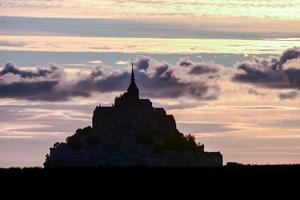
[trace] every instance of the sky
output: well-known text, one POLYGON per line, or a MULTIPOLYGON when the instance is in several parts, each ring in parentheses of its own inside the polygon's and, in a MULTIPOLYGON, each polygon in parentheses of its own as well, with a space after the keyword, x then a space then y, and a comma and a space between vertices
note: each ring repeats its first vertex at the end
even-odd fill
POLYGON ((63 141, 77 129, 91 124, 92 111, 98 105, 112 105, 115 96, 123 93, 129 83, 129 60, 134 59, 137 83, 144 98, 150 98, 156 107, 164 107, 168 113, 174 115, 180 132, 194 134, 197 141, 204 144, 207 151, 221 151, 225 162, 233 161, 248 164, 281 164, 300 163, 300 48, 300 1, 266 0, 229 0, 178 0, 170 1, 164 0, 154 1, 134 0, 130 1, 118 0, 0 0, 0 167, 25 166, 41 166, 50 147, 57 141, 63 141))

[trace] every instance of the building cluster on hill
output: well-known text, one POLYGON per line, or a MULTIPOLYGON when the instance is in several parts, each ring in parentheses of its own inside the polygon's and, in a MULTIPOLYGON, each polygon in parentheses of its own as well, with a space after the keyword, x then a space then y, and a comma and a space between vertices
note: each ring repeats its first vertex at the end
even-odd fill
POLYGON ((132 66, 131 81, 126 93, 116 98, 113 106, 109 107, 97 106, 93 113, 92 126, 77 130, 75 134, 67 138, 65 143, 56 143, 50 150, 50 154, 46 156, 46 160, 44 166, 49 168, 60 167, 115 167, 126 166, 179 167, 218 166, 222 166, 223 162, 223 158, 221 152, 204 152, 204 145, 198 145, 192 135, 184 135, 178 131, 174 117, 166 114, 166 111, 162 108, 154 108, 149 99, 140 99, 139 94, 139 90, 135 82, 133 68, 132 66))

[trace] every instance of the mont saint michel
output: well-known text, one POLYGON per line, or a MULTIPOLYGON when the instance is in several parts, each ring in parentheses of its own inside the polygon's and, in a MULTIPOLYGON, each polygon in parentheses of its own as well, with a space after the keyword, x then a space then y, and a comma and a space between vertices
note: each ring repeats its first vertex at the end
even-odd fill
POLYGON ((74 135, 66 138, 66 142, 62 143, 56 142, 50 150, 50 154, 46 154, 46 159, 44 163, 45 168, 68 167, 117 167, 140 166, 165 167, 188 167, 211 166, 223 166, 223 158, 221 152, 205 152, 204 145, 197 144, 193 135, 185 135, 178 131, 174 117, 167 114, 164 108, 156 108, 152 106, 152 102, 148 99, 142 99, 139 95, 139 90, 135 81, 133 65, 132 62, 131 80, 128 88, 126 92, 120 96, 115 98, 115 102, 111 107, 97 106, 94 111, 92 121, 92 127, 89 126, 82 129, 78 129, 74 135))

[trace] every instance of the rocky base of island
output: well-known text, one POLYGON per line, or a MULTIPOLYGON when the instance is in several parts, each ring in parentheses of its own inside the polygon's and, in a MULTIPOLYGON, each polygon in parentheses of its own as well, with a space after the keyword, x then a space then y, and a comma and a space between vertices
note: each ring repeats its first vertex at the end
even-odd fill
POLYGON ((90 127, 77 130, 75 134, 67 138, 65 143, 56 143, 50 150, 50 155, 48 155, 44 164, 45 168, 68 167, 118 167, 141 166, 164 167, 186 167, 209 166, 222 166, 222 155, 218 152, 204 152, 204 145, 197 145, 193 136, 189 135, 185 136, 179 132, 171 134, 163 134, 159 132, 134 132, 130 128, 112 131, 115 134, 107 135, 102 135, 96 132, 90 127))

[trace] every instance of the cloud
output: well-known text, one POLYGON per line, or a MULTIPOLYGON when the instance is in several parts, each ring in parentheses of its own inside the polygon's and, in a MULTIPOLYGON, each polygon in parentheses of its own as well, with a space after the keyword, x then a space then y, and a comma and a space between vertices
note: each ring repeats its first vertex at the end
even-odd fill
POLYGON ((141 86, 142 90, 144 90, 146 95, 158 98, 163 97, 175 98, 180 96, 187 95, 193 97, 197 99, 205 100, 209 100, 216 99, 219 93, 219 87, 215 85, 209 85, 204 81, 199 80, 195 81, 182 81, 179 76, 174 73, 174 67, 172 67, 166 62, 159 62, 149 57, 141 57, 136 61, 137 67, 139 70, 137 78, 141 81, 141 86))
POLYGON ((66 86, 70 83, 66 83, 66 74, 64 70, 52 65, 47 68, 38 68, 35 70, 22 70, 18 69, 15 65, 11 63, 7 63, 3 69, 0 73, 0 98, 14 98, 18 99, 39 100, 53 101, 64 100, 68 99, 71 96, 88 96, 88 94, 84 92, 73 90, 69 90, 73 87, 66 86), (66 85, 62 85, 65 83, 66 85))
POLYGON ((196 65, 191 69, 189 73, 192 74, 199 74, 214 73, 218 72, 218 69, 205 64, 203 65, 198 65, 200 64, 196 65))
POLYGON ((85 97, 89 97, 94 92, 110 92, 124 89, 124 86, 128 84, 129 76, 128 72, 121 73, 105 74, 101 67, 94 68, 89 74, 78 74, 73 80, 68 78, 66 72, 57 66, 51 65, 47 68, 32 70, 21 70, 11 63, 7 63, 0 73, 0 98, 11 98, 35 100, 56 101, 61 101, 69 99, 69 98, 78 96, 85 97))
MULTIPOLYGON (((150 58, 151 57, 139 57, 135 62, 136 66, 135 73, 136 80, 141 92, 145 96, 149 97, 162 98, 176 98, 184 95, 188 95, 197 99, 206 100, 216 99, 219 91, 219 88, 216 86, 213 87, 208 85, 204 82, 198 81, 181 81, 179 77, 175 74, 173 70, 169 64, 165 62, 160 62, 150 58)), ((125 90, 129 83, 130 75, 128 71, 122 72, 116 72, 109 74, 105 74, 99 67, 97 73, 93 72, 87 77, 79 81, 76 85, 76 90, 84 91, 99 92, 103 92, 120 91, 125 90)))
POLYGON ((46 77, 51 74, 52 78, 60 78, 62 70, 58 73, 54 73, 59 70, 59 68, 53 65, 50 65, 49 68, 43 68, 45 69, 39 68, 34 71, 22 70, 21 70, 16 67, 13 63, 7 63, 3 69, 0 73, 0 76, 3 76, 10 73, 16 75, 18 75, 23 78, 29 78, 42 77, 46 77))
MULTIPOLYGON (((96 67, 88 74, 81 72, 71 79, 69 78, 64 70, 56 66, 52 65, 46 68, 38 68, 34 70, 24 70, 17 68, 13 63, 7 63, 0 73, 0 98, 11 98, 35 100, 56 101, 63 101, 75 96, 88 97, 95 93, 105 93, 117 91, 122 91, 126 90, 130 80, 130 73, 127 71, 107 70, 101 66, 96 67)), ((205 80, 184 81, 180 79, 179 75, 174 72, 173 68, 166 62, 160 62, 148 57, 140 57, 135 62, 136 66, 135 71, 136 80, 143 96, 159 98, 176 98, 187 95, 199 100, 209 100, 216 99, 221 89, 217 85, 207 84, 205 80)))
POLYGON ((295 91, 291 91, 289 92, 283 93, 279 93, 279 98, 282 100, 293 100, 299 97, 299 92, 295 91))
POLYGON ((298 48, 294 47, 296 48, 287 49, 280 58, 278 63, 277 64, 277 68, 282 69, 283 64, 284 64, 291 60, 295 59, 300 58, 300 48, 298 48))
POLYGON ((283 53, 279 58, 275 57, 261 58, 254 57, 251 61, 247 61, 240 63, 238 67, 238 71, 233 77, 234 81, 247 83, 261 85, 259 86, 274 88, 293 88, 300 89, 300 66, 296 64, 291 67, 286 67, 292 60, 300 58, 300 48, 296 48, 289 49, 283 52, 283 53))
POLYGON ((256 90, 252 88, 251 87, 248 91, 249 94, 259 96, 265 96, 265 94, 257 91, 258 90, 256 90))
POLYGON ((88 62, 90 63, 88 64, 100 64, 104 63, 100 60, 93 60, 88 62))
POLYGON ((212 73, 217 73, 223 66, 217 64, 213 62, 194 62, 188 59, 181 59, 178 63, 179 66, 184 67, 189 67, 190 69, 189 74, 198 75, 212 73))
POLYGON ((212 123, 178 123, 178 129, 183 132, 187 133, 191 133, 196 135, 200 133, 211 133, 226 132, 230 132, 239 130, 239 129, 234 127, 234 128, 230 126, 230 124, 212 123))
POLYGON ((17 82, 9 84, 4 84, 0 86, 0 91, 2 99, 3 98, 7 97, 12 98, 22 98, 24 97, 28 99, 45 99, 50 100, 52 96, 53 95, 47 95, 47 93, 49 94, 58 83, 57 81, 37 81, 33 82, 17 82))
POLYGON ((85 91, 89 93, 94 92, 103 92, 101 93, 109 92, 125 90, 129 83, 130 78, 130 74, 127 72, 115 72, 110 74, 106 74, 101 67, 97 67, 88 75, 81 79, 76 83, 72 86, 74 90, 79 91, 85 91))
POLYGON ((0 46, 13 47, 21 47, 27 45, 27 43, 23 42, 15 42, 3 40, 0 40, 0 46))
MULTIPOLYGON (((204 81, 182 81, 174 72, 171 66, 165 62, 160 62, 150 58, 151 57, 140 57, 134 61, 136 66, 135 71, 135 75, 137 83, 143 96, 159 98, 177 98, 181 96, 187 95, 200 100, 209 100, 216 99, 220 90, 216 85, 210 86, 204 81)), ((130 73, 126 71, 120 72, 104 72, 102 68, 99 67, 94 69, 90 74, 77 82, 73 87, 75 91, 98 92, 103 92, 122 91, 126 90, 130 79, 130 73)))
POLYGON ((116 62, 115 63, 115 64, 120 65, 128 65, 128 63, 129 62, 120 60, 116 62))
POLYGON ((147 70, 149 67, 149 63, 151 59, 150 57, 144 56, 142 57, 141 57, 135 62, 136 66, 139 70, 147 70))

